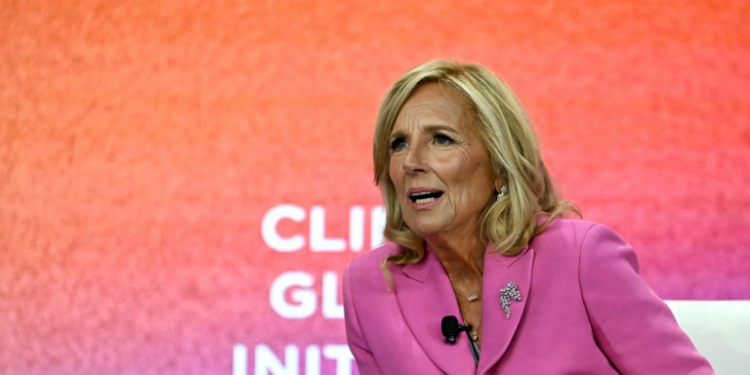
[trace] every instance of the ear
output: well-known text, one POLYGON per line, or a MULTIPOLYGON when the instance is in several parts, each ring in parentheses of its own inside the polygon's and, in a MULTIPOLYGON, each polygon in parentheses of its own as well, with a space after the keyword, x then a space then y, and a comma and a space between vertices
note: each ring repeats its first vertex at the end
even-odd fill
POLYGON ((502 189, 502 187, 507 185, 507 175, 503 168, 498 165, 497 163, 493 163, 494 170, 495 174, 495 179, 494 184, 495 194, 498 194, 502 189))
POLYGON ((506 178, 501 175, 498 175, 495 180, 494 186, 495 188, 495 193, 498 193, 503 189, 501 188, 507 185, 506 178))

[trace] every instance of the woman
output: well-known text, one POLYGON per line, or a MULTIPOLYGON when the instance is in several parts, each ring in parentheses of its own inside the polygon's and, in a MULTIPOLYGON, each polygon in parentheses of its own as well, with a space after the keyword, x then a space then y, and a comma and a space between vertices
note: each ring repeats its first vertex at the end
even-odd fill
POLYGON ((383 193, 387 215, 385 237, 392 242, 353 260, 344 274, 344 302, 348 342, 361 374, 713 374, 711 369, 676 323, 669 309, 638 276, 636 256, 632 248, 604 225, 562 218, 565 212, 577 213, 573 205, 559 199, 540 155, 536 137, 522 107, 509 88, 485 68, 478 65, 434 60, 409 71, 392 86, 379 110, 374 144, 375 178, 383 193), (456 324, 441 325, 444 317, 456 317, 467 331, 455 336, 456 324))

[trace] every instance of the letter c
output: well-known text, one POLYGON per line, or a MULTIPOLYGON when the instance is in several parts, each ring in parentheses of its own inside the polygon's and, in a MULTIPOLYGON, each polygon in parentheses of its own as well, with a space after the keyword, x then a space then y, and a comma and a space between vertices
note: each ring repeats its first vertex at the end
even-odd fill
POLYGON ((279 235, 276 229, 278 222, 284 219, 289 219, 299 223, 306 219, 306 212, 299 206, 288 204, 283 204, 272 208, 263 217, 261 228, 261 233, 266 245, 275 250, 281 252, 291 252, 296 251, 304 247, 305 243, 305 239, 303 235, 298 234, 288 238, 284 238, 279 235))

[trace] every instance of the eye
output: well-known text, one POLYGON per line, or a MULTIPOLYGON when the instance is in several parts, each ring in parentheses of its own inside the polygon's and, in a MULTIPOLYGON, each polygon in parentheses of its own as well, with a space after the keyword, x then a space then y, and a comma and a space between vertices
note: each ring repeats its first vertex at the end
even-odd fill
POLYGON ((390 151, 393 152, 399 151, 404 149, 407 145, 405 138, 401 137, 392 140, 390 144, 390 151))
POLYGON ((439 133, 435 134, 434 139, 435 143, 439 145, 449 145, 455 143, 455 141, 451 138, 443 134, 439 133))

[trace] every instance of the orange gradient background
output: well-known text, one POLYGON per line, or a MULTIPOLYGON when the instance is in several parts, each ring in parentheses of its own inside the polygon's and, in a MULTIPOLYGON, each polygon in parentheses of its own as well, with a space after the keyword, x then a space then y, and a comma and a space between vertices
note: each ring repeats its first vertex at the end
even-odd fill
MULTIPOLYGON (((389 84, 413 66, 435 57, 481 62, 507 81, 526 105, 541 138, 544 156, 566 197, 580 204, 585 218, 609 225, 638 249, 643 277, 665 299, 750 299, 750 6, 747 1, 608 2, 604 0, 516 2, 482 1, 160 1, 3 1, 0 13, 0 374, 232 374, 232 346, 247 344, 251 374, 254 347, 261 342, 283 357, 283 347, 346 343, 342 320, 316 314, 304 319, 283 319, 269 304, 269 287, 278 275, 295 269, 313 274, 319 299, 321 274, 341 271, 356 252, 314 253, 307 248, 284 254, 269 248, 261 236, 261 218, 279 204, 326 207, 326 236, 348 238, 350 206, 360 205, 367 211, 381 203, 378 190, 372 185, 371 144, 376 110, 389 84)), ((308 236, 308 222, 283 221, 279 234, 308 236)), ((334 363, 323 358, 320 373, 334 373, 334 363)))

